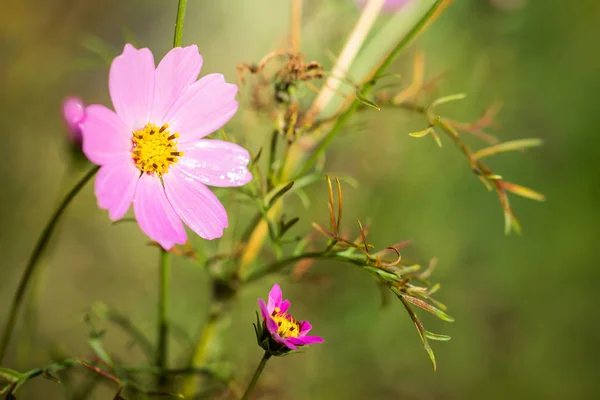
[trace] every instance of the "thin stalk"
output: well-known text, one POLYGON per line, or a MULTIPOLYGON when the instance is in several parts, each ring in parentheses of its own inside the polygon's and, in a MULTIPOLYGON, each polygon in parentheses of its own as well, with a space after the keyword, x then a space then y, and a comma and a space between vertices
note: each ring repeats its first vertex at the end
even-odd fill
POLYGON ((0 362, 2 362, 8 346, 16 322, 16 318, 28 286, 35 271, 37 264, 51 237, 63 213, 71 202, 85 185, 97 172, 99 167, 95 166, 83 176, 67 194, 54 213, 38 239, 18 286, 12 301, 8 319, 2 333, 2 337, 0 343, 0 362))
POLYGON ((178 6, 175 27, 173 45, 173 47, 180 47, 182 42, 182 33, 185 14, 186 8, 187 0, 178 0, 178 6))
MULTIPOLYGON (((217 331, 217 327, 220 318, 220 314, 215 306, 211 312, 207 323, 203 327, 193 352, 190 364, 190 368, 198 368, 206 363, 209 351, 209 346, 214 338, 217 331)), ((192 398, 196 392, 197 382, 196 378, 192 376, 184 381, 183 385, 182 394, 187 398, 192 398)))
MULTIPOLYGON (((161 248, 160 253, 159 291, 158 314, 158 324, 157 328, 158 332, 158 342, 156 356, 156 366, 161 369, 166 369, 168 353, 168 340, 169 328, 168 317, 169 299, 170 277, 170 260, 169 253, 161 248)), ((164 374, 160 374, 158 378, 159 384, 160 385, 164 384, 166 377, 164 374)))
POLYGON ((246 390, 241 400, 248 400, 257 383, 260 376, 268 360, 272 356, 267 352, 265 352, 253 376, 251 381, 246 390))
POLYGON ((244 282, 250 282, 255 281, 269 274, 275 273, 287 266, 305 259, 326 259, 346 262, 361 266, 362 266, 366 263, 359 258, 352 258, 348 256, 342 256, 335 253, 327 253, 328 249, 324 251, 305 253, 276 261, 263 268, 257 270, 253 270, 250 275, 244 278, 244 282))
POLYGON ((291 44, 292 48, 295 52, 299 52, 300 48, 301 40, 301 34, 302 8, 302 0, 293 0, 292 3, 291 29, 291 44))
MULTIPOLYGON (((170 276, 170 262, 169 253, 163 249, 160 250, 159 287, 158 318, 158 342, 156 354, 156 366, 163 372, 166 368, 168 353, 168 337, 169 331, 168 316, 169 298, 170 276)), ((183 26, 187 2, 187 0, 179 0, 176 17, 173 43, 173 47, 180 47, 182 42, 182 36, 183 26)), ((167 379, 165 373, 160 373, 158 377, 158 382, 159 386, 163 385, 167 379)))

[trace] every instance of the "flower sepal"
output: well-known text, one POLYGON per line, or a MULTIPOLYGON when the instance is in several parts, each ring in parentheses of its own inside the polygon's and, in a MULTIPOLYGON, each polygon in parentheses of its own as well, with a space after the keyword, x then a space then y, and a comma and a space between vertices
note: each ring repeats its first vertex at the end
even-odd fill
POLYGON ((263 349, 271 356, 284 356, 295 353, 300 353, 304 351, 300 350, 293 350, 283 344, 276 341, 271 335, 264 321, 262 321, 257 311, 256 315, 257 321, 253 324, 255 331, 258 345, 263 349))

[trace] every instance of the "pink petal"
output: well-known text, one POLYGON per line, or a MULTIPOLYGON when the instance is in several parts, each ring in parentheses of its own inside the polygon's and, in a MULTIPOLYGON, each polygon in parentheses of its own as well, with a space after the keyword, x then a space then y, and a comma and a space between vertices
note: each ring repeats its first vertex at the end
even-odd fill
POLYGON ((263 319, 267 320, 270 316, 267 306, 263 300, 259 298, 258 301, 258 302, 261 312, 263 319))
POLYGON ((114 221, 120 219, 126 214, 133 199, 136 188, 139 178, 139 171, 135 166, 130 157, 126 156, 127 157, 115 159, 111 162, 102 166, 97 175, 95 181, 95 192, 99 207, 108 210, 110 219, 114 221))
POLYGON ((222 127, 237 111, 238 104, 235 98, 237 91, 237 85, 226 83, 222 74, 208 74, 189 87, 174 104, 164 120, 170 124, 172 130, 180 134, 180 143, 191 142, 200 139, 222 127))
POLYGON ((109 92, 116 112, 131 130, 142 129, 149 121, 149 114, 152 106, 154 90, 155 71, 153 55, 149 49, 145 48, 138 50, 130 44, 126 44, 122 53, 113 60, 109 75, 109 92))
POLYGON ((180 244, 184 244, 187 239, 186 232, 180 219, 173 209, 166 197, 165 192, 160 179, 155 176, 147 174, 142 174, 137 187, 134 200, 134 210, 137 221, 142 231, 149 237, 157 242, 166 250, 170 249, 175 243, 180 244))
POLYGON ((297 350, 297 348, 295 344, 290 341, 293 339, 289 338, 287 339, 281 338, 279 334, 274 332, 273 337, 275 340, 276 341, 284 345, 292 350, 297 350))
POLYGON ((276 322, 272 319, 265 303, 262 299, 259 299, 258 301, 261 312, 266 324, 269 331, 272 335, 277 333, 278 328, 276 322))
POLYGON ((184 152, 184 156, 179 160, 179 166, 188 174, 195 177, 204 184, 218 187, 239 186, 246 184, 252 179, 252 175, 246 167, 250 159, 248 151, 236 144, 219 140, 199 140, 194 142, 183 144, 179 146, 179 150, 184 152))
POLYGON ((300 332, 299 334, 300 336, 304 336, 312 329, 312 325, 307 321, 303 321, 299 324, 301 324, 300 328, 300 332))
POLYGON ((202 65, 203 60, 196 45, 192 45, 184 48, 178 47, 169 51, 161 61, 158 66, 155 73, 155 83, 152 109, 149 120, 160 126, 161 126, 168 112, 177 99, 190 85, 196 81, 202 65))
POLYGON ((225 209, 216 196, 203 184, 182 172, 176 165, 171 167, 168 173, 163 176, 163 179, 168 199, 179 216, 193 231, 203 238, 210 240, 221 237, 224 229, 228 226, 228 219, 225 209))
POLYGON ((285 313, 289 308, 290 304, 289 300, 284 300, 280 305, 280 312, 285 313))
POLYGON ((126 157, 131 157, 132 139, 132 132, 124 122, 112 111, 101 105, 91 105, 85 109, 86 117, 83 124, 83 151, 87 158, 95 164, 102 165, 109 162, 116 157, 121 158, 126 157))
POLYGON ((269 293, 268 302, 268 306, 269 310, 271 310, 281 306, 282 298, 282 292, 280 287, 276 282, 269 293))
POLYGON ((319 343, 323 343, 323 338, 316 336, 305 336, 303 337, 291 338, 287 339, 293 344, 298 345, 296 346, 309 345, 319 343))

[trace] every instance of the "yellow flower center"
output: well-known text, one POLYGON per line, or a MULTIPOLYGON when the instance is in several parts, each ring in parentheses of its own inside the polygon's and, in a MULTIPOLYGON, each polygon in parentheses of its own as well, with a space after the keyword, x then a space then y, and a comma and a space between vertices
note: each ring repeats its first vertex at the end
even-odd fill
POLYGON ((300 330, 300 324, 292 317, 288 314, 281 312, 279 307, 276 307, 272 313, 271 316, 276 323, 278 327, 277 332, 281 338, 287 338, 291 337, 295 338, 299 336, 300 330))
POLYGON ((171 134, 168 128, 168 124, 165 124, 160 128, 149 122, 144 128, 133 132, 133 149, 132 153, 133 159, 138 169, 143 172, 151 174, 156 173, 159 177, 168 172, 169 166, 177 162, 179 157, 183 156, 183 152, 177 151, 177 144, 176 140, 180 135, 177 133, 171 134))

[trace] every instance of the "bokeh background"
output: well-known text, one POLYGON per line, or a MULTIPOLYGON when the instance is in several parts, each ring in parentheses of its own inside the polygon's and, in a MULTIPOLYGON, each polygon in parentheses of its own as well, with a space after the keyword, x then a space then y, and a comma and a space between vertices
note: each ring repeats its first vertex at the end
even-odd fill
MULTIPOLYGON (((306 280, 279 279, 298 317, 309 319, 327 342, 300 355, 270 361, 262 381, 261 398, 318 399, 590 399, 598 397, 598 323, 596 307, 600 271, 595 260, 600 227, 598 204, 600 168, 597 99, 600 88, 600 59, 597 48, 600 3, 593 1, 457 0, 394 66, 394 71, 409 77, 412 50, 425 51, 427 76, 444 75, 437 91, 441 94, 467 92, 468 99, 444 108, 445 114, 463 121, 475 120, 496 99, 504 103, 496 132, 503 140, 538 136, 546 142, 544 148, 493 158, 492 165, 500 175, 546 194, 545 204, 512 196, 512 204, 523 225, 523 235, 504 236, 502 214, 497 198, 478 182, 460 153, 446 140, 441 150, 429 139, 415 140, 405 134, 424 128, 422 118, 398 110, 372 111, 358 116, 334 144, 325 170, 353 176, 360 184, 359 190, 345 185, 347 226, 356 218, 370 221, 372 242, 381 247, 410 237, 416 244, 407 252, 420 259, 439 258, 435 276, 443 286, 439 296, 457 321, 450 325, 423 314, 423 321, 430 330, 452 336, 450 343, 433 343, 439 367, 434 374, 414 328, 399 302, 393 301, 384 309, 375 283, 362 271, 335 264, 315 264, 306 280)), ((158 60, 171 46, 176 1, 125 1, 24 0, 3 3, 0 15, 0 119, 2 129, 0 151, 0 320, 4 321, 10 299, 37 236, 62 195, 82 171, 71 166, 60 108, 63 97, 77 93, 87 101, 108 104, 107 63, 88 49, 104 49, 108 59, 127 41, 152 48, 158 60)), ((112 226, 105 213, 97 208, 90 184, 69 208, 42 263, 29 303, 38 305, 20 318, 19 340, 14 340, 4 365, 22 370, 47 363, 51 352, 75 355, 89 354, 83 314, 90 305, 98 300, 125 313, 150 336, 154 338, 157 283, 157 254, 134 224, 112 226)), ((238 61, 255 62, 270 50, 287 46, 290 1, 258 0, 189 1, 183 43, 197 43, 205 59, 203 73, 221 71, 233 82, 238 61)), ((359 13, 353 2, 344 0, 306 0, 302 48, 307 57, 331 65, 327 50, 338 52, 359 13)), ((185 332, 172 340, 174 365, 187 349, 185 335, 195 336, 205 319, 209 289, 205 272, 191 261, 176 260, 173 270, 172 320, 185 332)), ((234 364, 238 384, 246 384, 261 354, 251 330, 257 296, 265 297, 274 277, 245 289, 236 300, 225 352, 234 364)), ((244 109, 243 96, 241 111, 226 129, 254 152, 269 136, 267 121, 244 109)), ((310 192, 314 200, 307 210, 297 203, 287 213, 303 216, 296 233, 308 232, 312 219, 326 223, 325 184, 319 183, 310 192)), ((127 339, 118 328, 108 327, 104 344, 118 359, 131 365, 144 361, 139 351, 126 346, 127 339)), ((24 387, 20 399, 64 399, 60 386, 40 378, 24 387)), ((109 399, 115 388, 100 384, 90 398, 109 399)), ((234 204, 231 209, 241 227, 247 215, 234 204)), ((219 243, 210 243, 210 252, 219 249, 219 243)))

